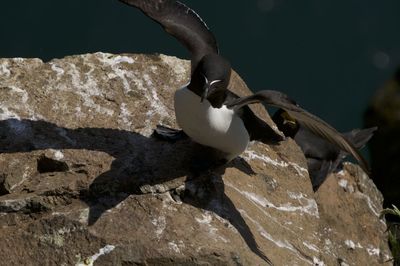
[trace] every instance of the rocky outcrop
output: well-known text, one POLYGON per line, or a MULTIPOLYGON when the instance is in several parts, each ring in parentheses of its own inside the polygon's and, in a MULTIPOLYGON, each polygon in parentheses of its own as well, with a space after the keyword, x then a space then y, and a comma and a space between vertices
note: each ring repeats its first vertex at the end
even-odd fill
POLYGON ((372 125, 377 125, 379 129, 371 140, 369 144, 371 156, 372 168, 372 176, 378 187, 382 192, 385 198, 386 206, 390 207, 394 204, 400 207, 400 181, 399 177, 400 173, 400 142, 399 138, 400 132, 400 69, 399 67, 393 78, 384 84, 375 94, 372 98, 368 108, 365 114, 365 123, 367 126, 372 125))
MULTIPOLYGON (((314 195, 304 157, 296 144, 290 139, 277 145, 269 146, 255 142, 239 157, 226 166, 204 174, 195 174, 191 166, 197 158, 209 156, 209 150, 188 140, 167 143, 151 137, 153 128, 159 123, 177 128, 174 118, 172 92, 188 81, 189 62, 162 55, 116 55, 97 53, 52 60, 46 64, 37 59, 0 59, 0 225, 2 265, 127 265, 265 265, 265 255, 276 265, 378 265, 390 258, 385 231, 385 223, 378 218, 382 203, 382 197, 371 181, 357 166, 346 164, 342 171, 329 177, 314 195)), ((232 85, 239 94, 251 93, 236 74, 232 85)), ((258 106, 256 111, 267 121, 271 121, 262 107, 258 106)))

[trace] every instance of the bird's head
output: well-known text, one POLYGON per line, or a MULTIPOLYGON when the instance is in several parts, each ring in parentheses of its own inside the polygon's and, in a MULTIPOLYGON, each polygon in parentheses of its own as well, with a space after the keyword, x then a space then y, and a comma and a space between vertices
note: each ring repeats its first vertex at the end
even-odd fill
POLYGON ((276 111, 272 118, 272 119, 275 123, 279 129, 279 130, 283 132, 286 137, 294 137, 298 130, 299 126, 298 122, 285 111, 282 109, 278 109, 280 110, 276 111))
POLYGON ((208 54, 201 59, 194 72, 192 76, 192 81, 197 88, 195 89, 203 102, 206 99, 212 102, 217 99, 224 98, 226 93, 227 88, 229 83, 231 72, 231 66, 229 62, 221 56, 216 54, 208 54))

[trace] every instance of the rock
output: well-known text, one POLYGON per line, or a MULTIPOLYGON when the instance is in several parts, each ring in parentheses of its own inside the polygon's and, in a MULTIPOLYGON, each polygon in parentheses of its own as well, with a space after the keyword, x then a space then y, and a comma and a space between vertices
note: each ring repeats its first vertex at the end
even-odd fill
MULTIPOLYGON (((56 59, 46 63, 36 59, 0 59, 0 236, 0 254, 4 265, 134 265, 265 265, 265 255, 276 265, 377 265, 390 258, 384 222, 378 219, 382 206, 382 197, 368 177, 356 166, 349 164, 339 174, 331 174, 315 195, 307 172, 305 159, 299 148, 291 139, 272 146, 254 143, 239 157, 226 166, 197 176, 191 166, 196 158, 209 156, 210 150, 187 140, 167 144, 150 136, 157 123, 176 128, 173 106, 173 91, 188 82, 189 62, 165 55, 116 55, 97 53, 56 59)), ((242 95, 251 93, 238 75, 234 74, 232 84, 238 94, 242 95)), ((254 110, 268 123, 272 123, 262 106, 253 106, 254 110)))
POLYGON ((390 207, 394 204, 400 207, 400 181, 399 177, 400 173, 400 143, 399 137, 400 133, 400 67, 392 80, 385 83, 375 94, 372 98, 368 108, 365 114, 365 126, 376 125, 379 129, 375 134, 369 144, 371 156, 372 176, 378 187, 382 192, 385 198, 385 206, 390 207))

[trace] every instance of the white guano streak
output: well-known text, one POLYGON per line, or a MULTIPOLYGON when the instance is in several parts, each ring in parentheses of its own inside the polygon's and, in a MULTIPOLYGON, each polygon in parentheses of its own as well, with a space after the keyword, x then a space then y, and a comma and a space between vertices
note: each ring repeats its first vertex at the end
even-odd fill
POLYGON ((101 256, 108 254, 114 250, 115 248, 115 246, 111 245, 106 245, 106 246, 100 249, 99 252, 90 257, 86 259, 82 262, 79 262, 75 265, 78 266, 93 266, 93 263, 101 256))
POLYGON ((196 217, 195 219, 199 224, 204 226, 208 229, 208 233, 211 235, 215 242, 218 239, 224 242, 224 243, 228 243, 229 241, 217 233, 218 231, 218 229, 212 226, 211 221, 212 223, 212 216, 210 212, 208 211, 206 211, 203 215, 202 213, 202 218, 198 218, 196 217))
POLYGON ((314 200, 305 198, 302 194, 297 197, 299 198, 294 198, 292 194, 288 191, 289 197, 296 199, 301 203, 302 200, 306 201, 306 205, 298 206, 292 206, 292 203, 287 203, 281 206, 277 206, 265 198, 254 193, 238 189, 231 184, 225 181, 225 184, 244 196, 251 201, 265 208, 273 208, 280 211, 289 212, 299 212, 308 214, 315 217, 319 218, 318 206, 314 200))
POLYGON ((114 111, 97 104, 96 104, 92 98, 94 96, 101 96, 102 94, 100 90, 98 89, 98 85, 96 81, 91 77, 91 74, 94 70, 93 66, 89 71, 89 72, 85 74, 87 80, 85 82, 81 80, 80 76, 80 72, 74 64, 70 63, 70 68, 67 73, 71 76, 72 88, 62 88, 62 90, 67 91, 71 91, 80 95, 83 100, 83 105, 89 108, 93 109, 98 113, 104 114, 110 116, 114 115, 114 111))
POLYGON ((51 69, 55 72, 56 72, 57 78, 59 78, 65 73, 64 69, 63 69, 56 64, 57 63, 52 62, 48 63, 51 65, 51 69))
POLYGON ((255 159, 258 160, 265 162, 265 163, 273 165, 277 167, 285 167, 292 166, 296 171, 299 176, 304 177, 306 176, 302 173, 307 173, 308 175, 308 171, 307 169, 302 167, 295 163, 291 162, 280 161, 271 159, 271 158, 261 154, 257 154, 255 151, 251 150, 246 150, 244 153, 243 158, 248 161, 255 159))
POLYGON ((306 260, 299 252, 295 247, 286 240, 277 240, 272 237, 273 236, 264 230, 264 229, 258 222, 248 215, 246 211, 241 209, 237 210, 245 217, 249 220, 257 227, 257 231, 259 232, 262 237, 270 241, 280 248, 284 248, 295 254, 298 258, 307 263, 311 265, 313 265, 313 264, 310 260, 306 260))
MULTIPOLYGON (((110 66, 116 76, 122 80, 125 95, 128 94, 132 89, 130 83, 131 82, 135 84, 136 89, 140 90, 148 102, 149 102, 151 107, 147 113, 147 120, 144 124, 150 124, 149 122, 154 113, 158 114, 162 117, 168 116, 168 110, 159 98, 155 87, 149 75, 147 74, 140 75, 136 75, 130 71, 125 70, 120 68, 120 64, 123 63, 133 64, 135 62, 132 58, 125 56, 118 56, 109 58, 109 54, 98 53, 102 56, 101 61, 106 65, 110 66)), ((152 133, 152 129, 148 128, 144 134, 148 135, 152 133)))
POLYGON ((11 73, 11 72, 8 68, 8 62, 4 62, 4 63, 0 65, 0 78, 1 76, 1 75, 5 75, 6 77, 10 77, 11 73))

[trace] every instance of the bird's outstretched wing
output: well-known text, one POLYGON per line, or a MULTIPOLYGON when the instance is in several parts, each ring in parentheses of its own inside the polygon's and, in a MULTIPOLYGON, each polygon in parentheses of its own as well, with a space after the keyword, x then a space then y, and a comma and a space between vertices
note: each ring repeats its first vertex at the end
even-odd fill
POLYGON ((255 103, 264 103, 270 106, 284 109, 289 115, 316 135, 319 136, 337 146, 342 150, 347 152, 353 156, 360 164, 364 171, 369 172, 368 165, 366 161, 352 143, 349 142, 346 138, 330 125, 321 119, 298 106, 297 104, 286 95, 280 92, 271 90, 263 90, 265 91, 260 91, 250 96, 238 98, 226 104, 228 108, 239 109, 244 106, 255 103))
POLYGON ((196 12, 179 1, 171 0, 118 0, 128 5, 138 8, 146 15, 161 25, 165 31, 172 35, 188 49, 192 55, 192 71, 203 56, 212 53, 218 53, 217 41, 205 23, 196 12))
MULTIPOLYGON (((279 142, 284 140, 284 136, 278 133, 267 123, 263 120, 258 117, 250 108, 250 106, 243 106, 238 114, 242 119, 247 130, 249 134, 251 141, 256 140, 270 145, 275 144, 279 142)), ((230 103, 240 98, 238 95, 230 90, 227 90, 226 100, 222 103, 225 105, 230 103)))

